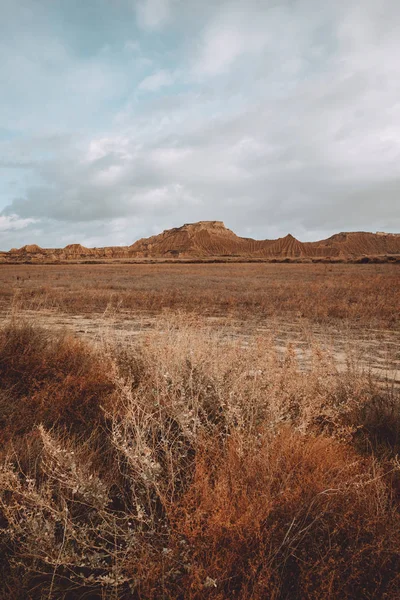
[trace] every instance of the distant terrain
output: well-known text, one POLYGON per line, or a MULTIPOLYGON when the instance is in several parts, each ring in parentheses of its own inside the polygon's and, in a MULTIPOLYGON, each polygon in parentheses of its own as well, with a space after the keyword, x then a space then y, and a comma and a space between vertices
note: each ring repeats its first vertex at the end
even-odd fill
POLYGON ((324 240, 313 242, 301 242, 291 235, 274 240, 257 240, 237 236, 220 221, 201 221, 165 231, 161 234, 139 240, 129 246, 115 246, 100 248, 87 248, 79 244, 71 244, 63 248, 45 249, 33 244, 5 252, 0 252, 0 262, 7 263, 32 262, 61 262, 102 261, 127 259, 140 261, 145 259, 166 260, 257 260, 264 261, 275 260, 352 262, 357 261, 396 262, 400 261, 400 234, 379 232, 375 233, 363 232, 344 232, 336 234, 324 240))

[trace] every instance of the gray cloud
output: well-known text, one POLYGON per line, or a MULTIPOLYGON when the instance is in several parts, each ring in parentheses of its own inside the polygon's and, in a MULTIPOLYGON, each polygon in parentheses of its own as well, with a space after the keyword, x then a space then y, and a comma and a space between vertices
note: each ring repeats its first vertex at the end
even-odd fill
MULTIPOLYGON (((82 63, 59 49, 54 61, 68 66, 69 79, 79 86, 89 71, 96 81, 85 82, 85 111, 98 114, 84 129, 76 120, 61 83, 58 91, 60 114, 66 114, 68 126, 41 134, 36 127, 21 125, 22 137, 0 141, 0 166, 17 166, 29 171, 24 192, 5 200, 3 213, 2 245, 23 240, 49 245, 53 239, 71 240, 70 227, 83 243, 127 243, 163 228, 200 219, 221 219, 244 236, 273 237, 291 232, 304 240, 327 236, 338 230, 400 230, 399 192, 400 114, 400 69, 398 65, 400 6, 391 0, 378 4, 374 0, 342 2, 326 7, 313 0, 264 4, 254 1, 203 5, 201 14, 194 4, 175 1, 149 2, 137 3, 139 41, 121 40, 121 53, 129 45, 145 59, 142 48, 151 47, 155 29, 159 35, 148 55, 147 72, 137 71, 136 85, 128 86, 130 63, 118 62, 115 74, 103 52, 82 63), (186 35, 175 43, 169 36, 181 24, 188 28, 186 35), (14 229, 5 230, 13 218, 14 229), (164 56, 159 51, 159 44, 164 44, 164 56)), ((39 59, 41 82, 48 80, 39 59)), ((39 116, 46 123, 46 112, 39 116)))

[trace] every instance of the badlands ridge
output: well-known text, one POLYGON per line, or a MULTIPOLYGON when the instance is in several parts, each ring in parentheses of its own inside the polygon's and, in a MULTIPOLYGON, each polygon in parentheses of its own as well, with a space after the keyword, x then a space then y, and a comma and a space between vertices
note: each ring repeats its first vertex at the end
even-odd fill
POLYGON ((220 221, 202 221, 192 224, 186 224, 181 227, 167 230, 158 235, 138 240, 130 246, 118 246, 99 248, 87 248, 79 244, 72 244, 60 249, 44 249, 36 245, 27 245, 17 249, 12 249, 8 252, 0 252, 0 263, 33 262, 59 262, 104 261, 122 259, 140 260, 145 259, 191 259, 208 260, 212 259, 233 260, 318 260, 347 261, 375 259, 381 261, 400 261, 400 234, 358 232, 338 233, 324 240, 313 242, 301 242, 289 234, 285 237, 274 240, 257 240, 239 237, 220 221))

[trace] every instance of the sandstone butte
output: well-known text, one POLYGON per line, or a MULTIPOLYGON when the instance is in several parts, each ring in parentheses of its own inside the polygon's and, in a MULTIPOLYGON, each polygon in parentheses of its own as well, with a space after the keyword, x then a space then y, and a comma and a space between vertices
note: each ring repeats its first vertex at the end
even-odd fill
POLYGON ((232 260, 314 260, 323 259, 335 261, 374 260, 400 262, 400 234, 379 232, 375 233, 359 232, 338 233, 324 240, 313 242, 301 242, 289 234, 276 240, 257 240, 237 236, 220 221, 201 221, 165 231, 158 235, 138 240, 130 246, 118 246, 99 248, 87 248, 79 244, 71 244, 63 248, 44 249, 34 244, 0 253, 0 262, 6 263, 27 262, 60 262, 103 261, 123 259, 137 260, 150 259, 162 260, 169 259, 190 259, 209 260, 213 259, 232 260))

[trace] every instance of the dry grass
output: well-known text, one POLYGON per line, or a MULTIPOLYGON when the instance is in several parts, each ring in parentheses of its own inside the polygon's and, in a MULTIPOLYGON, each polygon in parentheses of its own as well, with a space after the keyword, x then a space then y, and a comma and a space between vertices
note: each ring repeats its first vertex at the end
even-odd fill
POLYGON ((106 406, 113 389, 108 373, 110 366, 104 356, 89 348, 81 341, 72 337, 66 333, 55 335, 36 328, 30 324, 20 326, 14 323, 0 330, 0 375, 2 395, 0 399, 0 440, 4 442, 15 434, 21 435, 40 424, 49 427, 54 425, 73 426, 75 432, 84 431, 94 426, 101 416, 100 406, 106 406))
POLYGON ((309 599, 399 598, 400 587, 400 475, 398 459, 399 399, 397 390, 380 388, 358 373, 356 366, 339 376, 330 360, 316 347, 309 372, 301 371, 291 347, 281 358, 267 339, 255 339, 247 346, 228 340, 196 319, 179 315, 159 322, 159 331, 143 338, 139 346, 116 347, 110 342, 96 349, 75 340, 16 322, 0 332, 0 384, 3 445, 0 475, 0 551, 3 558, 0 598, 131 599, 309 599))
POLYGON ((351 323, 365 326, 398 327, 400 311, 400 281, 398 265, 302 264, 180 264, 128 265, 113 264, 107 265, 0 265, 0 303, 7 308, 16 294, 22 308, 47 307, 74 314, 102 313, 111 305, 123 311, 141 311, 158 313, 164 309, 181 310, 203 314, 231 315, 242 318, 272 316, 303 317, 322 322, 345 319, 351 323))

